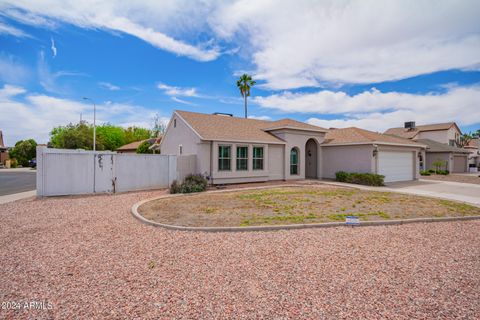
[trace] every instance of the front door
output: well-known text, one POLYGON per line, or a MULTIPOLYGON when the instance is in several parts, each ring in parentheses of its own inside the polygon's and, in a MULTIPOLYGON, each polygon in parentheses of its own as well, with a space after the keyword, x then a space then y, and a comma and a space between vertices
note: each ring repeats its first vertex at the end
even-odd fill
POLYGON ((317 177, 317 144, 314 139, 309 139, 306 144, 305 153, 305 177, 308 178, 316 179, 317 177))

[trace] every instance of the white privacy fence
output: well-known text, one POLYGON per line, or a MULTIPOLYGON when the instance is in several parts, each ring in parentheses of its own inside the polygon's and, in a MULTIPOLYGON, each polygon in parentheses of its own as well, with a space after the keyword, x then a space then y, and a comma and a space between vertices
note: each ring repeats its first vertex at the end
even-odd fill
POLYGON ((54 149, 42 147, 37 147, 37 196, 65 195, 130 191, 163 188, 168 187, 174 179, 183 179, 187 174, 195 172, 195 156, 154 155, 146 154, 120 154, 112 152, 54 149))

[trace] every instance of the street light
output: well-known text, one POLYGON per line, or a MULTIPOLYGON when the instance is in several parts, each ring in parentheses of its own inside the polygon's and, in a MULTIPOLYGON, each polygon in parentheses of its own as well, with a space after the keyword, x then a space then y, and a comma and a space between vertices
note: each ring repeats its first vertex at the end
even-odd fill
POLYGON ((93 103, 94 109, 94 113, 93 128, 94 132, 93 133, 93 151, 97 150, 96 149, 96 107, 95 102, 91 99, 87 97, 83 97, 84 100, 89 100, 93 103))

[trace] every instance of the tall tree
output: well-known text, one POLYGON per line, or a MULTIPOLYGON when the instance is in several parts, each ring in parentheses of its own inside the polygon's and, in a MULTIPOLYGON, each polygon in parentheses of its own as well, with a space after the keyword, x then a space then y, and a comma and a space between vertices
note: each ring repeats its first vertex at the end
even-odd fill
POLYGON ((241 94, 244 99, 245 117, 246 119, 247 117, 247 97, 251 95, 250 94, 251 87, 253 87, 256 83, 252 78, 251 76, 247 74, 243 74, 239 79, 237 82, 237 86, 239 89, 241 94))
POLYGON ((459 142, 457 143, 458 147, 462 148, 468 145, 473 138, 473 137, 472 133, 465 133, 461 135, 460 138, 459 142))
POLYGON ((10 157, 16 159, 19 164, 25 167, 29 165, 28 161, 36 157, 36 148, 37 144, 35 140, 31 139, 27 139, 29 140, 21 140, 16 143, 14 147, 10 152, 10 157))

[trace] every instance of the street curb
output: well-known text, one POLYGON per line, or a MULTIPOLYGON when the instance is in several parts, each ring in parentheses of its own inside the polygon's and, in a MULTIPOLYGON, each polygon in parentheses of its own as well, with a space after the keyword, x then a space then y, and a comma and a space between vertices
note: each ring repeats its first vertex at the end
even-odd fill
MULTIPOLYGON (((317 228, 346 227, 353 227, 343 222, 337 222, 302 224, 287 225, 236 227, 195 227, 179 226, 160 223, 149 220, 139 214, 138 209, 143 204, 154 200, 178 197, 187 197, 197 195, 200 193, 193 193, 189 194, 169 194, 140 201, 134 204, 131 209, 131 214, 143 223, 150 226, 159 227, 170 230, 183 231, 218 232, 239 232, 262 231, 272 231, 296 229, 317 228)), ((475 220, 480 219, 480 216, 463 216, 461 217, 446 217, 424 218, 419 218, 392 220, 372 221, 361 221, 358 226, 362 227, 369 226, 379 226, 400 225, 414 223, 447 222, 452 221, 458 221, 475 220)), ((215 193, 232 192, 244 190, 249 190, 271 188, 273 186, 263 186, 261 187, 242 188, 213 191, 207 191, 207 193, 215 193)), ((284 187, 302 187, 305 185, 283 185, 279 186, 275 186, 272 188, 284 187)))

